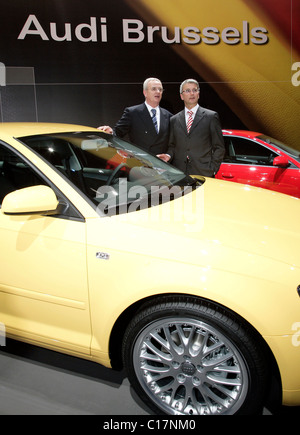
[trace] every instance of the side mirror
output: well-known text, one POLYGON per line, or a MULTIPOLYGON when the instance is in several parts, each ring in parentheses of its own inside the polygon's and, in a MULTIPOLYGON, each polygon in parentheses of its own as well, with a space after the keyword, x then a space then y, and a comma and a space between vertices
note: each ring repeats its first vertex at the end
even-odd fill
POLYGON ((278 156, 274 158, 273 162, 273 166, 276 166, 285 168, 289 166, 289 161, 287 157, 283 156, 278 156))
POLYGON ((5 214, 30 214, 39 213, 52 212, 56 211, 59 203, 56 196, 54 192, 50 187, 40 185, 21 189, 10 193, 3 199, 1 210, 5 214))

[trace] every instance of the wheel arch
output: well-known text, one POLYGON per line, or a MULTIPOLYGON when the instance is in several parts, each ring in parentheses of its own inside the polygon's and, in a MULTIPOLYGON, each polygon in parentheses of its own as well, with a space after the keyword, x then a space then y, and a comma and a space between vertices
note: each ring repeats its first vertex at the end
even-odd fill
POLYGON ((183 293, 179 294, 175 293, 165 293, 151 296, 137 301, 123 311, 116 321, 112 330, 109 343, 109 352, 112 368, 118 370, 123 370, 122 353, 122 343, 125 332, 131 320, 140 310, 156 303, 165 301, 165 303, 177 300, 188 302, 201 303, 215 308, 216 307, 243 323, 247 328, 255 337, 258 341, 265 355, 269 369, 268 390, 266 400, 269 409, 274 409, 281 404, 282 398, 282 392, 280 372, 275 358, 272 351, 260 333, 245 319, 238 314, 227 307, 215 301, 198 296, 183 293))

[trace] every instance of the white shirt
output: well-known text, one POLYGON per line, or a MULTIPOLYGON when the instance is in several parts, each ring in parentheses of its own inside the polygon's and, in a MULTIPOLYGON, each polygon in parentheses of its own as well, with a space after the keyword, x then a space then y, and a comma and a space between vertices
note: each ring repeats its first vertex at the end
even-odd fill
POLYGON ((160 111, 159 106, 155 107, 155 108, 151 106, 145 102, 145 104, 150 114, 151 118, 153 117, 153 113, 150 111, 153 109, 157 110, 156 111, 156 115, 158 130, 159 132, 160 126, 160 111))

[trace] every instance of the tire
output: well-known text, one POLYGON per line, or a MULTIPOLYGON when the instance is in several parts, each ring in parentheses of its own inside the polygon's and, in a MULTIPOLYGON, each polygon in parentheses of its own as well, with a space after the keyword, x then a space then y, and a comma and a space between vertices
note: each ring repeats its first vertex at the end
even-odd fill
POLYGON ((124 335, 123 348, 123 360, 131 385, 146 405, 157 414, 178 415, 232 415, 236 414, 253 415, 262 412, 267 376, 266 364, 262 349, 257 346, 260 341, 250 328, 237 316, 217 305, 204 301, 176 297, 171 299, 163 298, 145 307, 133 318, 124 335))

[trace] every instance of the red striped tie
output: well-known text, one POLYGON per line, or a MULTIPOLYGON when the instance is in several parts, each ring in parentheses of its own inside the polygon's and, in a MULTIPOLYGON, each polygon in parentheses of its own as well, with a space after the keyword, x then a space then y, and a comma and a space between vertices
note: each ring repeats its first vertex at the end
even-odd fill
POLYGON ((187 132, 189 133, 191 126, 193 122, 193 113, 192 111, 188 111, 188 115, 189 115, 187 123, 187 132))

